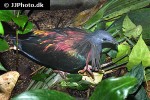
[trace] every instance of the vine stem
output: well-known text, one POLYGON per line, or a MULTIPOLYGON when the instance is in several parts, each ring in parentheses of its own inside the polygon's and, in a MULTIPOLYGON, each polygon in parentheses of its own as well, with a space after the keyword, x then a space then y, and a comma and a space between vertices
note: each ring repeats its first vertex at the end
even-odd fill
MULTIPOLYGON (((18 72, 19 62, 19 58, 18 47, 19 43, 18 42, 18 35, 19 31, 17 30, 16 30, 16 55, 17 53, 16 60, 16 69, 18 72)), ((20 11, 17 12, 17 17, 19 17, 20 13, 20 11)))
POLYGON ((16 31, 16 55, 17 53, 16 60, 16 70, 18 71, 19 64, 19 60, 18 47, 18 43, 19 45, 18 40, 18 31, 16 31))

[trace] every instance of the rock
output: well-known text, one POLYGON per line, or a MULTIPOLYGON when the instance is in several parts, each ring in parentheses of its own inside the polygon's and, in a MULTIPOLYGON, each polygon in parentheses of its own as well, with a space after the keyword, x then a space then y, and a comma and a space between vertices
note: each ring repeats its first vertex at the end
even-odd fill
POLYGON ((9 100, 11 93, 13 89, 14 88, 17 81, 19 77, 19 73, 16 71, 10 71, 0 76, 0 100, 9 100))

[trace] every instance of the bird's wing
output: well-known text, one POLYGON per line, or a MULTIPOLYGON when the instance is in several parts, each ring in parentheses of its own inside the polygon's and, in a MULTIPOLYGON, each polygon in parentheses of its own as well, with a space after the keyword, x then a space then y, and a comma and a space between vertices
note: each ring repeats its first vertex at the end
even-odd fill
POLYGON ((77 44, 83 39, 85 35, 84 31, 83 31, 76 29, 70 28, 66 28, 64 29, 56 29, 49 31, 41 31, 39 30, 33 31, 32 35, 29 35, 31 36, 27 38, 22 41, 23 42, 25 43, 26 41, 26 45, 31 44, 32 44, 32 43, 36 45, 44 51, 42 52, 47 52, 50 50, 48 49, 54 48, 54 50, 67 52, 68 51, 75 49, 73 48, 75 44, 77 44))

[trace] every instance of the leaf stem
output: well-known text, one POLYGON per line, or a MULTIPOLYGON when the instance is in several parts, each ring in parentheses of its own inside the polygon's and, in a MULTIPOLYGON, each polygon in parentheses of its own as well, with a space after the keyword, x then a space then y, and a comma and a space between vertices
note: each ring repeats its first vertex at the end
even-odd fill
POLYGON ((135 45, 133 42, 126 37, 125 38, 129 43, 130 44, 133 46, 135 45))
POLYGON ((18 71, 19 64, 19 60, 18 47, 18 43, 19 45, 18 40, 18 29, 16 32, 16 55, 17 53, 16 60, 16 70, 18 71))

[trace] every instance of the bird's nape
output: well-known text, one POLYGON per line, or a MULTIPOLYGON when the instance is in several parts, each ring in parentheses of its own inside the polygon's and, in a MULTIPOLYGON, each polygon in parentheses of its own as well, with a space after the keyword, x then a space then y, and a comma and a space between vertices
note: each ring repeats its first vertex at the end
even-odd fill
POLYGON ((86 59, 86 65, 87 67, 90 61, 92 64, 93 69, 96 69, 100 67, 100 61, 99 63, 100 59, 100 54, 102 49, 101 45, 98 45, 93 42, 90 36, 86 36, 84 39, 77 44, 76 44, 74 48, 77 50, 77 54, 84 56, 86 59))

